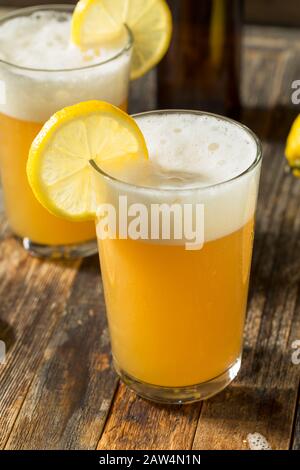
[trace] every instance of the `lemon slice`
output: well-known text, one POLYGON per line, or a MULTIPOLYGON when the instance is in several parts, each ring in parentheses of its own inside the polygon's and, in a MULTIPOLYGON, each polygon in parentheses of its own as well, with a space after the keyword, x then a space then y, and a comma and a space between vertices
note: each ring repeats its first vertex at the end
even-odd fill
POLYGON ((289 133, 285 150, 285 154, 289 164, 291 167, 295 176, 300 177, 300 115, 298 115, 293 124, 289 133))
POLYGON ((45 125, 32 143, 27 163, 27 174, 29 183, 36 197, 42 205, 55 215, 68 219, 81 221, 94 219, 97 208, 97 192, 95 186, 95 179, 100 177, 92 166, 94 161, 100 168, 104 163, 106 169, 111 165, 125 164, 129 160, 149 157, 143 135, 134 120, 128 115, 113 105, 98 101, 88 101, 65 108, 55 113, 45 125))
POLYGON ((92 48, 106 43, 120 35, 124 24, 128 25, 133 35, 134 39, 131 73, 131 79, 135 79, 143 75, 158 63, 162 58, 170 45, 172 26, 172 17, 168 6, 165 0, 80 0, 76 6, 72 18, 72 26, 71 30, 72 40, 75 44, 83 48, 92 48))

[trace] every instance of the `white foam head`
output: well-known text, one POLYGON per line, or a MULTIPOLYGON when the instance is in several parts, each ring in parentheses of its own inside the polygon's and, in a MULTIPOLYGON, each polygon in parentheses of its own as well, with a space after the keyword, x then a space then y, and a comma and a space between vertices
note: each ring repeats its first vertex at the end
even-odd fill
MULTIPOLYGON (((112 200, 116 200, 116 195, 125 194, 128 198, 128 204, 139 202, 148 206, 152 203, 182 204, 189 203, 204 203, 205 221, 205 241, 216 239, 229 234, 242 227, 254 215, 255 209, 260 168, 260 164, 253 165, 258 159, 259 150, 257 141, 253 134, 237 123, 208 114, 181 112, 170 112, 146 113, 135 117, 136 121, 144 135, 149 152, 149 160, 142 160, 125 165, 122 169, 110 171, 110 175, 127 184, 110 181, 108 193, 112 200)), ((103 170, 109 171, 108 167, 103 170)))
POLYGON ((245 131, 241 126, 234 125, 223 119, 209 115, 178 113, 174 112, 167 114, 144 114, 135 118, 145 138, 149 154, 149 160, 141 160, 131 166, 124 167, 122 174, 118 175, 122 180, 141 186, 164 188, 201 188, 227 181, 242 173, 250 167, 256 156, 256 146, 252 136, 245 131))
POLYGON ((129 33, 124 28, 124 34, 115 43, 100 48, 96 51, 90 50, 83 52, 70 42, 71 7, 48 8, 38 8, 24 9, 0 23, 0 60, 10 64, 0 63, 0 79, 4 84, 5 94, 0 104, 0 111, 13 117, 25 120, 44 122, 56 111, 61 108, 84 100, 95 99, 105 100, 117 105, 123 104, 127 100, 130 59, 131 52, 129 33))

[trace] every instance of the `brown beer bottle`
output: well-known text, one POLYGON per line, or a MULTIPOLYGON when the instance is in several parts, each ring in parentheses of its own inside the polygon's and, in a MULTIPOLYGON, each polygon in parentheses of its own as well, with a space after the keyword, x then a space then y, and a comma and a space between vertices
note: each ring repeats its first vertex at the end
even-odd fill
POLYGON ((158 67, 158 107, 163 108, 179 108, 198 109, 238 117, 240 108, 240 96, 239 92, 240 78, 241 32, 243 0, 168 0, 173 16, 173 36, 169 51, 158 67))

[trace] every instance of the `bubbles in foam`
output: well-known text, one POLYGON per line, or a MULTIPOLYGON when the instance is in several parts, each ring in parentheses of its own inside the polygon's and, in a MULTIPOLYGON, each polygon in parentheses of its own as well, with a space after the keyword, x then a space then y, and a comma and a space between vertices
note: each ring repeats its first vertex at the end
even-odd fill
POLYGON ((106 60, 116 55, 124 46, 124 37, 120 39, 119 43, 104 47, 97 50, 90 50, 82 53, 80 49, 71 43, 70 39, 71 35, 70 31, 71 27, 71 14, 66 12, 52 11, 51 10, 34 12, 27 16, 21 16, 13 18, 5 22, 0 25, 0 59, 4 60, 10 63, 24 67, 42 69, 56 69, 77 68, 106 60))
POLYGON ((250 167, 256 156, 256 146, 251 136, 241 127, 212 116, 180 113, 174 113, 166 115, 162 114, 151 116, 136 117, 136 120, 145 137, 150 157, 148 161, 135 162, 127 167, 118 177, 126 181, 139 185, 166 188, 181 187, 204 187, 216 184, 230 179, 242 173, 250 167))
POLYGON ((0 112, 14 118, 41 123, 45 122, 52 114, 60 109, 78 102, 95 99, 107 101, 118 106, 126 104, 127 99, 130 67, 131 49, 126 47, 129 41, 128 33, 125 27, 122 35, 108 46, 83 52, 70 42, 70 27, 71 17, 70 13, 50 8, 46 10, 21 10, 18 16, 8 18, 0 23, 0 83, 4 83, 5 95, 0 103, 0 112), (11 65, 1 64, 1 59, 11 65))
POLYGON ((216 151, 219 148, 219 144, 215 143, 210 143, 208 146, 208 150, 212 152, 216 151))
POLYGON ((247 170, 256 159, 257 145, 255 140, 248 131, 237 125, 215 117, 190 113, 179 112, 162 114, 153 113, 137 116, 136 120, 145 137, 149 153, 149 160, 141 159, 134 161, 127 159, 121 167, 119 160, 112 169, 112 162, 102 166, 103 170, 119 180, 109 180, 106 199, 117 207, 117 195, 126 195, 129 206, 137 201, 144 204, 149 209, 152 204, 191 204, 194 209, 200 203, 204 208, 204 238, 205 242, 225 236, 239 229, 254 216, 260 168, 260 164, 254 165, 252 171, 246 172, 241 178, 231 179, 247 170), (208 149, 213 144, 214 153, 208 149), (226 184, 215 185, 225 180, 226 184), (124 185, 120 181, 132 184, 124 185), (179 133, 174 129, 181 129, 179 133), (162 138, 166 144, 161 143, 162 138))

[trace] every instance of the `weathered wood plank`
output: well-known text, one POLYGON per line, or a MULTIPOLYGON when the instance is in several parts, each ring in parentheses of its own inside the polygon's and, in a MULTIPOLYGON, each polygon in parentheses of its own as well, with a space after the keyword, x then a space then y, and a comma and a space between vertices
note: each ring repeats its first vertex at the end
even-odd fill
POLYGON ((43 362, 32 383, 6 447, 8 449, 95 449, 114 394, 117 378, 110 365, 110 349, 107 331, 103 297, 99 273, 99 262, 96 256, 84 261, 74 282, 64 314, 56 326, 54 335, 44 352, 43 362))
POLYGON ((7 352, 6 363, 0 366, 0 449, 4 446, 8 438, 15 420, 17 417, 31 383, 41 360, 48 342, 64 309, 66 300, 79 262, 70 262, 66 264, 60 262, 49 263, 30 258, 13 238, 6 238, 0 242, 0 316, 1 320, 0 329, 0 338, 7 343, 7 352))
POLYGON ((300 401, 298 396, 298 399, 297 408, 295 421, 294 432, 292 437, 291 448, 294 450, 300 450, 300 401))
POLYGON ((244 30, 247 43, 247 46, 254 47, 258 50, 279 50, 299 49, 300 46, 299 41, 299 28, 283 28, 275 26, 270 26, 266 27, 262 26, 252 26, 245 26, 244 30))
MULTIPOLYGON (((294 343, 297 339, 297 343, 300 339, 300 295, 298 295, 296 307, 294 316, 292 333, 290 339, 289 343, 290 347, 290 354, 297 352, 297 364, 294 363, 294 368, 297 369, 298 373, 299 386, 298 387, 298 398, 296 404, 295 414, 294 419, 294 427, 293 432, 291 438, 291 442, 290 447, 294 450, 300 450, 300 375, 299 371, 300 367, 300 364, 298 364, 298 360, 300 356, 299 349, 299 342, 298 347, 296 352, 294 343)), ((299 239, 298 251, 299 249, 300 241, 299 239)))
POLYGON ((137 449, 145 449, 149 450, 154 449, 189 449, 195 432, 201 406, 200 402, 194 405, 176 406, 165 406, 151 403, 138 397, 121 383, 116 396, 107 425, 98 445, 98 450, 137 449))

